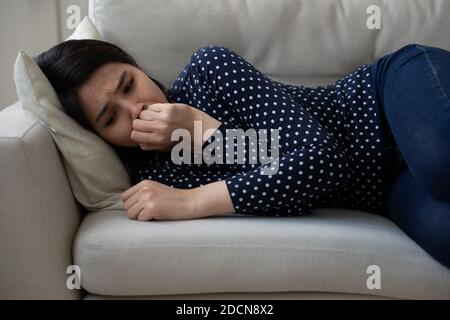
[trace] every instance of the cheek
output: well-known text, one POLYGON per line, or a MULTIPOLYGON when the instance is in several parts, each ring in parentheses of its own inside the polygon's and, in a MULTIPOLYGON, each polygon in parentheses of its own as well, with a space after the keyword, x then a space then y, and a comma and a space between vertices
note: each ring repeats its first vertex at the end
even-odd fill
POLYGON ((131 127, 131 123, 125 119, 116 119, 116 123, 109 128, 103 134, 104 138, 110 142, 117 145, 124 145, 122 146, 130 145, 130 142, 132 142, 131 137, 130 138, 132 128, 131 127))
POLYGON ((164 102, 164 95, 158 86, 146 76, 144 76, 141 80, 139 85, 137 88, 137 94, 141 96, 139 97, 144 100, 153 101, 157 101, 164 102))
POLYGON ((132 125, 130 121, 126 119, 120 119, 120 122, 117 123, 116 130, 116 134, 122 138, 127 141, 130 139, 131 139, 130 136, 132 129, 132 125))
POLYGON ((139 144, 131 139, 131 133, 133 129, 132 127, 132 123, 130 121, 124 120, 123 121, 120 125, 120 128, 117 129, 117 135, 120 140, 124 145, 129 146, 138 146, 139 144))
POLYGON ((145 99, 146 98, 152 97, 156 92, 154 87, 152 83, 151 83, 149 79, 146 80, 142 81, 141 81, 140 85, 138 88, 138 94, 143 95, 145 99))

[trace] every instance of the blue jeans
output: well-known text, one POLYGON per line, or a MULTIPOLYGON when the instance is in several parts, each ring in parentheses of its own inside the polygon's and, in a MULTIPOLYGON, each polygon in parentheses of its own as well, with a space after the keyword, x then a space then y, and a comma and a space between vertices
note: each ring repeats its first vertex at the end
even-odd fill
POLYGON ((404 166, 391 184, 385 206, 386 216, 394 222, 411 238, 437 261, 450 268, 450 52, 444 49, 415 44, 410 44, 380 58, 371 65, 371 74, 378 101, 391 132, 392 148, 396 148, 404 166))

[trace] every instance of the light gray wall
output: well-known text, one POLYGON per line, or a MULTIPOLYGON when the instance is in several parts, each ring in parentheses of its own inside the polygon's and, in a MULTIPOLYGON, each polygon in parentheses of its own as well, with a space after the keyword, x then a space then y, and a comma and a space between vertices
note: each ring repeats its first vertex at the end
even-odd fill
POLYGON ((19 50, 24 50, 31 55, 36 55, 65 39, 73 30, 68 29, 66 21, 69 15, 66 12, 68 5, 79 5, 82 19, 88 13, 88 0, 0 0, 0 110, 17 101, 17 96, 13 78, 13 69, 15 60, 19 50))
POLYGON ((68 18, 69 14, 67 12, 67 8, 71 5, 76 5, 80 8, 81 14, 81 21, 88 13, 88 0, 58 0, 59 14, 59 20, 61 41, 67 38, 74 30, 68 28, 66 22, 68 18))

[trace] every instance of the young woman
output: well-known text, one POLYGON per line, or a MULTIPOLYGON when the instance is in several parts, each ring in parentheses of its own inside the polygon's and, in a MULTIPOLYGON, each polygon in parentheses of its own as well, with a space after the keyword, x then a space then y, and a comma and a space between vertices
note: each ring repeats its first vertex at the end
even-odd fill
MULTIPOLYGON (((84 127, 96 133, 114 147, 128 170, 133 186, 121 195, 128 218, 141 220, 162 219, 189 219, 229 213, 286 216, 311 214, 318 207, 339 207, 365 211, 383 215, 391 219, 431 255, 450 268, 450 117, 450 52, 443 49, 415 44, 410 44, 375 61, 361 66, 333 84, 318 86, 291 85, 271 80, 233 50, 218 45, 199 48, 168 90, 140 69, 133 58, 113 44, 94 40, 74 40, 61 43, 35 58, 54 87, 66 111, 84 127), (244 163, 229 162, 208 164, 174 164, 171 151, 177 141, 171 141, 172 131, 182 128, 195 135, 194 121, 202 121, 201 139, 192 141, 192 147, 205 152, 213 144, 224 143, 221 150, 233 155, 239 146, 227 133, 250 129, 279 129, 278 133, 270 137, 270 142, 279 141, 279 155, 270 164, 247 156, 244 163), (274 174, 261 174, 261 169, 275 165, 274 174)), ((246 147, 247 154, 261 147, 250 141, 246 147)))

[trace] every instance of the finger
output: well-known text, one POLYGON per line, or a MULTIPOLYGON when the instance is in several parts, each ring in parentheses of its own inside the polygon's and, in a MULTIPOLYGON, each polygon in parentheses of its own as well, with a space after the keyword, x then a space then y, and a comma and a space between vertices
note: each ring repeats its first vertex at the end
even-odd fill
POLYGON ((160 112, 164 109, 165 105, 170 104, 172 103, 155 103, 150 105, 149 105, 147 109, 147 110, 156 112, 160 112))
POLYGON ((152 132, 144 132, 140 131, 132 130, 130 137, 132 140, 138 143, 153 144, 158 144, 159 140, 158 135, 152 132))
POLYGON ((140 221, 144 221, 149 220, 144 209, 144 207, 139 213, 136 218, 136 219, 140 221))
POLYGON ((140 148, 145 151, 157 150, 161 150, 162 152, 162 145, 158 145, 154 144, 155 145, 149 144, 139 144, 140 148))
POLYGON ((134 119, 132 125, 133 129, 140 131, 148 132, 152 132, 153 127, 156 120, 148 120, 134 119))
POLYGON ((147 180, 142 180, 142 181, 138 183, 124 191, 121 195, 121 198, 123 202, 127 201, 130 196, 131 196, 140 189, 145 182, 147 180))
POLYGON ((144 208, 144 207, 140 201, 139 201, 136 203, 130 208, 126 211, 127 215, 129 219, 137 219, 139 215, 142 211, 144 208))
POLYGON ((130 196, 127 200, 123 202, 123 209, 126 211, 133 207, 139 200, 141 195, 140 196, 140 192, 136 192, 130 196))
POLYGON ((170 125, 164 120, 150 120, 152 121, 144 120, 139 120, 141 121, 134 120, 133 123, 133 129, 137 130, 137 131, 154 133, 159 132, 165 132, 169 130, 170 130, 170 125), (140 129, 138 128, 142 128, 142 130, 140 129))
POLYGON ((140 112, 139 118, 142 120, 154 120, 161 119, 161 116, 162 118, 161 112, 153 110, 148 109, 140 112))

